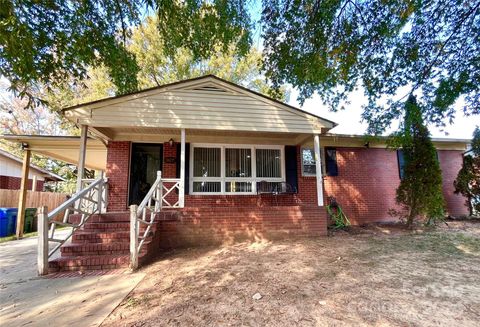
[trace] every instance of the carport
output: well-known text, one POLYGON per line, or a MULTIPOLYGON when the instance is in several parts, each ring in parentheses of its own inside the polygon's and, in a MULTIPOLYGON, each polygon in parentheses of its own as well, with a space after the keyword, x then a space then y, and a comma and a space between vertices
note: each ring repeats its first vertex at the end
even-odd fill
POLYGON ((99 171, 104 171, 106 167, 107 149, 105 144, 100 140, 84 136, 56 136, 34 135, 3 135, 0 138, 12 142, 21 144, 22 148, 24 152, 22 168, 22 176, 18 206, 17 230, 16 231, 17 238, 23 237, 23 230, 25 215, 25 210, 27 191, 27 185, 29 172, 31 153, 35 153, 49 158, 59 160, 82 167, 99 171))

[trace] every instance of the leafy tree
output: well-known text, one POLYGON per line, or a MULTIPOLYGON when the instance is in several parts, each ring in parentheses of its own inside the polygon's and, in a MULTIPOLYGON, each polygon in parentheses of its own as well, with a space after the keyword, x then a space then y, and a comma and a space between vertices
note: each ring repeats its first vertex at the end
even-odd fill
POLYGON ((427 223, 431 223, 444 217, 444 210, 445 202, 442 191, 442 180, 441 171, 436 154, 436 150, 431 140, 428 130, 423 121, 421 109, 413 96, 410 96, 405 105, 405 115, 402 132, 396 135, 397 141, 402 147, 405 162, 404 169, 404 174, 396 193, 396 201, 402 207, 407 224, 407 226, 411 226, 415 218, 420 217, 427 217, 427 223))
MULTIPOLYGON (((26 104, 27 99, 20 99, 16 97, 4 97, 0 102, 0 134, 52 135, 67 135, 72 134, 72 125, 65 124, 58 114, 50 111, 45 106, 40 106, 34 110, 30 109, 24 109, 26 104)), ((50 159, 33 153, 31 159, 32 163, 55 173, 65 178, 67 182, 60 185, 57 191, 70 191, 73 180, 73 186, 76 177, 75 166, 59 161, 50 159)), ((22 158, 22 150, 18 144, 14 144, 0 139, 0 148, 22 158)), ((0 83, 0 87, 5 88, 4 83, 0 83)))
MULTIPOLYGON (((214 74, 225 79, 279 99, 284 99, 287 92, 284 87, 275 92, 261 76, 261 54, 256 48, 251 48, 245 56, 240 56, 235 53, 235 49, 232 44, 225 53, 218 45, 216 49, 207 59, 196 60, 191 50, 184 48, 178 49, 173 57, 169 56, 165 48, 165 43, 158 29, 158 19, 154 17, 147 17, 141 25, 133 29, 128 41, 127 50, 137 58, 138 70, 137 78, 140 89, 152 87, 209 74, 214 74)), ((44 88, 38 96, 44 99, 54 111, 71 105, 95 100, 117 94, 118 90, 108 74, 108 70, 103 66, 95 68, 91 67, 87 69, 88 80, 77 80, 72 76, 67 83, 51 90, 44 88)))
POLYGON ((266 75, 278 85, 287 82, 299 88, 303 99, 317 92, 335 111, 342 107, 349 93, 358 87, 362 87, 368 100, 362 116, 369 124, 369 132, 374 134, 384 131, 395 118, 401 118, 405 100, 412 94, 416 94, 421 103, 423 115, 427 121, 441 126, 447 118, 453 118, 454 113, 453 104, 461 97, 465 98, 464 112, 468 114, 480 114, 480 2, 468 0, 447 1, 443 0, 421 1, 414 0, 362 1, 343 0, 305 1, 273 1, 264 1, 262 20, 264 26, 266 75))
MULTIPOLYGON (((168 49, 168 43, 158 30, 159 20, 156 16, 148 17, 140 26, 133 29, 131 39, 127 48, 137 59, 139 70, 137 77, 141 89, 209 74, 213 74, 219 77, 266 94, 272 94, 272 90, 261 76, 262 55, 256 48, 252 47, 244 55, 238 55, 235 44, 222 45, 218 44, 212 47, 205 58, 198 59, 192 50, 186 47, 178 48, 173 52, 168 49)), ((284 89, 277 96, 283 97, 284 89)))
POLYGON ((55 88, 73 79, 82 80, 87 77, 88 67, 104 67, 119 94, 138 89, 137 75, 139 68, 135 58, 126 48, 132 26, 139 25, 143 13, 156 8, 161 14, 163 24, 170 28, 163 33, 176 41, 181 38, 187 40, 196 56, 206 58, 215 46, 237 44, 238 53, 246 54, 250 43, 250 35, 248 29, 250 22, 246 12, 243 1, 188 1, 188 8, 178 11, 176 1, 134 0, 87 0, 83 1, 59 0, 44 1, 2 0, 0 4, 0 74, 8 79, 15 94, 29 99, 27 105, 32 106, 43 102, 33 91, 38 84, 48 88, 55 88), (176 30, 170 29, 174 23, 176 30))
POLYGON ((457 176, 456 180, 454 181, 455 193, 459 193, 466 197, 470 215, 473 215, 475 212, 480 213, 480 128, 477 127, 474 132, 470 151, 465 155, 462 167, 457 176))
POLYGON ((119 0, 115 1, 65 1, 61 0, 43 1, 3 0, 0 6, 0 74, 9 79, 12 90, 22 97, 28 97, 29 105, 40 104, 31 91, 38 82, 49 87, 57 85, 71 76, 83 79, 86 75, 86 67, 102 65, 108 68, 109 74, 121 93, 137 89, 136 75, 138 68, 135 59, 125 48, 125 43, 128 32, 128 24, 138 22, 138 15, 144 5, 142 1, 119 0))
POLYGON ((277 87, 287 82, 300 89, 300 100, 306 99, 317 92, 333 111, 345 107, 349 93, 360 86, 369 100, 361 117, 369 123, 368 133, 383 132, 395 118, 401 118, 405 101, 412 94, 417 96, 426 122, 441 125, 454 117, 454 104, 462 99, 464 114, 480 114, 480 2, 476 0, 433 0, 429 1, 409 0, 314 0, 285 1, 277 0, 249 1, 239 0, 180 1, 127 0, 111 1, 37 1, 3 0, 0 13, 0 73, 11 81, 13 90, 28 96, 28 88, 38 82, 55 87, 72 77, 83 79, 89 67, 105 66, 118 94, 137 88, 138 59, 128 51, 128 38, 132 26, 137 26, 143 13, 154 10, 158 17, 158 29, 163 40, 163 49, 170 58, 176 58, 180 49, 188 49, 195 60, 204 60, 218 51, 243 55, 248 53, 254 29, 262 31, 264 68, 265 75, 277 87), (258 23, 253 20, 260 9, 262 17, 258 23))

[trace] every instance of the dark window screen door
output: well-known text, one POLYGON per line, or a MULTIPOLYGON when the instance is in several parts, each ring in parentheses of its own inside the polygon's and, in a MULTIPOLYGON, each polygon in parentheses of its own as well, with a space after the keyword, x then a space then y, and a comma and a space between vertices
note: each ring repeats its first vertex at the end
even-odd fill
POLYGON ((157 170, 162 170, 163 152, 163 144, 151 144, 133 143, 132 148, 130 171, 129 205, 135 204, 139 205, 156 179, 157 170))

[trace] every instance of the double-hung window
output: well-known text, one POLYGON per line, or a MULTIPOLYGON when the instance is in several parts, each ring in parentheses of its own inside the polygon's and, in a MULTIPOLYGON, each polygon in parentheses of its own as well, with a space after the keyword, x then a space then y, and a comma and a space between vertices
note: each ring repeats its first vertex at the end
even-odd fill
POLYGON ((283 170, 282 165, 284 161, 283 158, 281 149, 276 149, 262 148, 260 149, 256 149, 256 170, 257 182, 263 181, 268 183, 270 189, 277 189, 280 182, 284 181, 283 176, 283 170))
POLYGON ((190 179, 192 194, 249 194, 256 193, 256 184, 261 181, 265 181, 272 184, 285 181, 284 154, 283 146, 266 146, 238 145, 192 144, 190 170, 190 179))
POLYGON ((224 193, 249 193, 253 191, 252 158, 252 148, 224 148, 225 156, 225 184, 224 193))
POLYGON ((192 179, 193 183, 192 188, 193 192, 210 193, 216 193, 221 192, 221 175, 221 155, 222 153, 221 148, 211 147, 195 147, 193 150, 193 170, 192 179))
MULTIPOLYGON (((338 176, 338 168, 336 154, 336 149, 331 147, 326 147, 321 150, 322 173, 327 176, 338 176)), ((316 176, 316 163, 314 150, 311 148, 303 148, 301 153, 302 157, 302 176, 316 176)))

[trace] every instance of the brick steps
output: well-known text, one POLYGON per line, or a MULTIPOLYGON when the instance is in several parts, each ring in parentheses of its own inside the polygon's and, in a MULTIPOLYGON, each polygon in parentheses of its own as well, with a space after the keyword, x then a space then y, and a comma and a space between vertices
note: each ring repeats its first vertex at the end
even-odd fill
MULTIPOLYGON (((61 256, 49 262, 49 272, 71 271, 105 270, 123 268, 128 268, 130 261, 130 225, 128 213, 111 213, 113 214, 96 215, 92 216, 82 229, 75 232, 71 239, 71 243, 65 244, 60 248, 61 256)), ((155 240, 156 231, 159 224, 154 224, 148 237, 146 238, 139 257, 140 262, 144 262, 151 255, 151 251, 159 247, 151 243, 155 240)), ((80 215, 72 215, 70 221, 74 223, 80 220, 80 215)), ((141 233, 148 227, 142 224, 140 228, 141 233)))
POLYGON ((129 243, 125 242, 116 242, 112 243, 85 243, 87 244, 72 243, 64 246, 60 249, 62 257, 65 257, 75 255, 89 255, 112 254, 129 254, 129 243))
POLYGON ((49 263, 49 272, 68 271, 79 271, 92 270, 113 269, 124 268, 128 267, 130 259, 128 254, 112 254, 108 255, 87 255, 71 256, 61 257, 50 262, 49 263))

